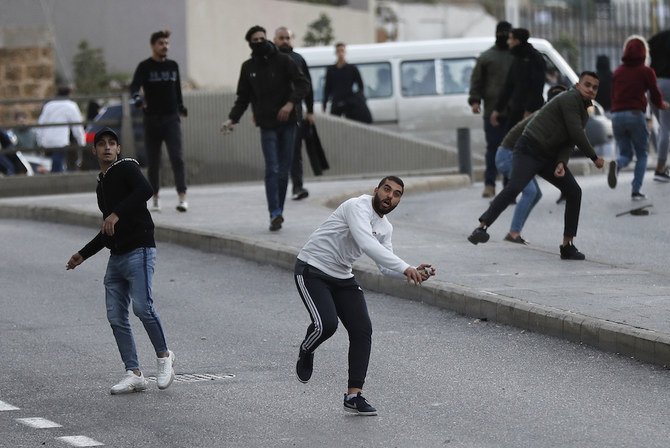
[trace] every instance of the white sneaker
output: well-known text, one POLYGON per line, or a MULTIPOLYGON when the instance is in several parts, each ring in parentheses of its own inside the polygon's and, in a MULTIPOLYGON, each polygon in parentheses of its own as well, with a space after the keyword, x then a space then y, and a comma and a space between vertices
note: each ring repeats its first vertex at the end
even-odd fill
POLYGON ((175 356, 173 352, 169 350, 169 357, 161 358, 157 358, 157 371, 156 378, 157 384, 159 389, 165 389, 169 387, 173 381, 175 376, 173 366, 175 362, 175 356))
POLYGON ((154 198, 152 202, 152 206, 150 207, 150 211, 155 212, 160 212, 161 210, 160 202, 158 198, 154 198))
POLYGON ((122 380, 118 383, 113 386, 110 391, 112 395, 120 394, 124 394, 142 391, 147 388, 147 382, 145 378, 142 373, 138 377, 132 370, 128 370, 122 380))
POLYGON ((184 200, 181 200, 176 207, 177 211, 182 212, 186 212, 188 209, 188 202, 184 200))

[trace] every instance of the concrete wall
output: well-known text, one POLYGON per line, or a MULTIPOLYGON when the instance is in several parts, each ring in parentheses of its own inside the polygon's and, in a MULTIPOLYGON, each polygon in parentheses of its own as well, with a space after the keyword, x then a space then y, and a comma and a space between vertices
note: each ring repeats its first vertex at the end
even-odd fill
POLYGON ((199 87, 234 89, 237 83, 241 63, 249 57, 250 51, 244 36, 248 28, 256 24, 265 27, 271 36, 278 26, 286 26, 292 29, 296 37, 295 46, 302 46, 304 36, 310 23, 318 19, 320 13, 325 13, 331 18, 335 41, 341 40, 350 43, 374 43, 374 12, 371 7, 367 10, 331 7, 291 1, 263 0, 252 0, 236 1, 233 8, 231 1, 209 0, 187 0, 187 16, 189 68, 189 76, 199 87))

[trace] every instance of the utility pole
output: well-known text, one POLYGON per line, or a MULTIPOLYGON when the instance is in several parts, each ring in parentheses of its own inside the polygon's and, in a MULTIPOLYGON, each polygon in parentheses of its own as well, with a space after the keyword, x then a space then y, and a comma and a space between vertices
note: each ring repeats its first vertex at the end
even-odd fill
POLYGON ((520 27, 519 0, 505 0, 505 19, 510 22, 511 22, 514 27, 520 27))

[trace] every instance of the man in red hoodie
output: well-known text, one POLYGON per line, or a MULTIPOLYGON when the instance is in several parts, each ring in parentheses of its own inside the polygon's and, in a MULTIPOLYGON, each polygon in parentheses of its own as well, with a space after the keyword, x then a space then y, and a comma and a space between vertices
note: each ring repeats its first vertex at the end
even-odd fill
POLYGON ((646 92, 650 93, 651 102, 660 109, 668 109, 669 105, 663 98, 657 86, 656 76, 653 70, 645 64, 648 53, 648 47, 645 39, 639 36, 633 35, 626 40, 621 65, 615 70, 612 80, 611 106, 613 130, 618 149, 619 155, 617 159, 610 162, 608 175, 608 183, 611 188, 616 188, 618 171, 630 163, 635 152, 636 161, 633 178, 631 199, 637 201, 646 199, 645 195, 640 191, 642 185, 647 162, 647 152, 649 133, 646 122, 646 113, 647 105, 646 92))

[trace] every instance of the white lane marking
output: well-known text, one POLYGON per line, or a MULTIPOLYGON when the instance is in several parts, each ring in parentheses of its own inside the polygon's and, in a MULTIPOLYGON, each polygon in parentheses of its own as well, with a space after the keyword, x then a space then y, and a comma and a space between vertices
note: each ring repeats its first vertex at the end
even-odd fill
POLYGON ((8 403, 1 401, 0 402, 0 411, 8 411, 19 410, 19 408, 11 405, 8 403))
POLYGON ((17 418, 16 421, 28 426, 39 429, 48 428, 62 427, 62 425, 43 418, 37 417, 31 418, 17 418))
POLYGON ((86 436, 71 436, 57 437, 57 440, 60 440, 72 446, 79 447, 104 446, 104 444, 97 441, 86 436))

